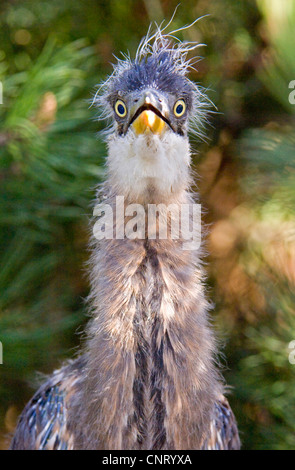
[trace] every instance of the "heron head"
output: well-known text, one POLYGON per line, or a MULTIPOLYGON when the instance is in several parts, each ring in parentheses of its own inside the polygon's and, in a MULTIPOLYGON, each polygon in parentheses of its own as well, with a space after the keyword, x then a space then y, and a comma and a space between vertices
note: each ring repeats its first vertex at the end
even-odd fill
POLYGON ((113 80, 108 97, 108 102, 112 110, 116 126, 116 132, 120 135, 125 135, 132 131, 135 135, 150 134, 162 135, 168 131, 182 136, 186 134, 188 119, 192 111, 194 94, 193 87, 190 81, 183 75, 178 72, 171 53, 164 51, 149 55, 130 63, 130 67, 124 70, 113 80))
POLYGON ((174 35, 164 35, 158 27, 155 34, 149 35, 142 40, 134 60, 126 57, 114 66, 114 72, 100 88, 95 100, 102 112, 102 117, 109 117, 112 123, 108 133, 108 170, 112 185, 123 194, 132 194, 133 200, 138 194, 154 192, 160 194, 163 200, 164 195, 177 193, 189 184, 190 151, 187 131, 192 130, 199 134, 204 122, 204 109, 208 102, 197 85, 187 77, 192 61, 187 59, 187 54, 199 45, 193 43, 175 42, 174 35))

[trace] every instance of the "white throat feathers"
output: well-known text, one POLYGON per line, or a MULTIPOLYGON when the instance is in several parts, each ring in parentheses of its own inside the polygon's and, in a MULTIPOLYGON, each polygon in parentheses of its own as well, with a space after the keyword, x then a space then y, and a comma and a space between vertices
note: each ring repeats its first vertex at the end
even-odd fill
POLYGON ((134 202, 153 202, 152 199, 165 203, 179 198, 181 192, 188 188, 190 184, 190 164, 191 158, 189 142, 187 138, 169 131, 162 136, 152 134, 136 136, 132 131, 123 137, 113 134, 108 141, 108 156, 107 160, 108 176, 108 183, 114 194, 123 196, 128 200, 134 202))

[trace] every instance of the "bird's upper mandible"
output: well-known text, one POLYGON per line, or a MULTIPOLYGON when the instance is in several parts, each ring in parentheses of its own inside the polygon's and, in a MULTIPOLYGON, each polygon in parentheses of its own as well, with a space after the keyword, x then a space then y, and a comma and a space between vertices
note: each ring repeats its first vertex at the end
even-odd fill
POLYGON ((168 105, 162 94, 156 90, 150 89, 141 90, 136 97, 133 97, 133 106, 131 103, 130 111, 131 119, 129 123, 136 134, 149 133, 151 132, 156 134, 160 134, 166 130, 167 126, 171 128, 170 119, 169 121, 170 114, 168 105))

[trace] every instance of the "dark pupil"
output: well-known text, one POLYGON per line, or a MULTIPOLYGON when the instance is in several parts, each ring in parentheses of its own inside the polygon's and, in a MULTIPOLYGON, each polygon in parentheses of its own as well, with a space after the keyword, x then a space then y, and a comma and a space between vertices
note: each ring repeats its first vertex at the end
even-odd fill
POLYGON ((183 110, 183 105, 181 104, 179 104, 176 109, 176 112, 177 114, 181 114, 183 110))
POLYGON ((125 109, 123 105, 121 104, 119 104, 117 110, 118 108, 118 112, 121 116, 122 115, 125 113, 125 109))

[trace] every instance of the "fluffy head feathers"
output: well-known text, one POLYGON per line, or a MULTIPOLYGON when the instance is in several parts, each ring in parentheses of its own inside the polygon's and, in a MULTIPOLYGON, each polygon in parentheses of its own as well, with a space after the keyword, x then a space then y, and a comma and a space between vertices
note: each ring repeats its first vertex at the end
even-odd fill
MULTIPOLYGON (((123 53, 123 59, 117 59, 117 63, 113 66, 114 70, 107 80, 100 85, 92 103, 99 108, 99 119, 111 118, 111 122, 114 123, 114 102, 119 98, 146 88, 151 88, 168 95, 173 95, 175 99, 184 98, 187 103, 189 130, 200 137, 204 137, 203 129, 206 122, 207 110, 211 103, 200 86, 198 86, 187 77, 189 70, 193 69, 193 65, 198 61, 200 57, 187 57, 202 44, 192 42, 183 42, 174 36, 180 31, 193 26, 198 20, 189 25, 169 33, 165 32, 173 19, 163 28, 157 24, 154 32, 149 28, 147 35, 143 38, 133 59, 123 53)), ((114 131, 115 127, 111 126, 108 130, 108 134, 114 131)))

